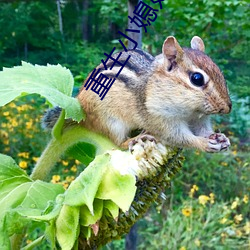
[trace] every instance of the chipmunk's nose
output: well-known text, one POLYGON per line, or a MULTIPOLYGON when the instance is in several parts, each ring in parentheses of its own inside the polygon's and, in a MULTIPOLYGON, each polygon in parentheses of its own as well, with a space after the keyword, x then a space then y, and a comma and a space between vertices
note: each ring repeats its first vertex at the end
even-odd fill
POLYGON ((232 108, 232 103, 230 100, 224 107, 219 110, 219 113, 226 114, 230 113, 230 112, 232 108))

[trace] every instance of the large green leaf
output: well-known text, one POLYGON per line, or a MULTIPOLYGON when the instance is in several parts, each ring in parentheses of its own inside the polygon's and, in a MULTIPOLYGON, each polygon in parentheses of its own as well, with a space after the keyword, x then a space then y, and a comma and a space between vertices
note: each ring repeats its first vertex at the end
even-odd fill
MULTIPOLYGON (((14 159, 9 156, 2 154, 0 154, 0 181, 3 180, 5 180, 12 177, 23 176, 21 175, 28 177, 26 173, 18 166, 14 160, 14 159)), ((0 190, 2 191, 1 188, 0 190)))
POLYGON ((129 174, 123 175, 118 171, 111 167, 109 168, 108 168, 100 184, 96 197, 97 198, 105 200, 111 200, 121 208, 124 212, 128 211, 131 204, 135 195, 136 189, 136 181, 135 176, 129 174))
POLYGON ((103 213, 103 200, 97 199, 95 199, 93 203, 94 213, 94 215, 90 213, 89 208, 88 210, 87 206, 81 206, 80 211, 80 225, 83 226, 89 226, 94 224, 102 217, 103 213))
POLYGON ((95 157, 96 152, 96 148, 91 144, 83 142, 78 142, 80 143, 75 144, 68 149, 66 153, 70 156, 80 161, 86 165, 87 165, 91 162, 92 162, 95 157))
POLYGON ((61 208, 63 199, 56 199, 59 194, 64 193, 63 186, 50 183, 46 183, 39 180, 35 181, 31 180, 24 171, 20 169, 11 157, 4 155, 0 155, 0 202, 1 206, 0 213, 0 249, 9 249, 9 237, 15 233, 21 233, 23 228, 31 222, 31 217, 40 216, 45 212, 49 213, 53 220, 59 213, 61 208), (52 217, 51 212, 54 216, 52 217))
POLYGON ((78 176, 76 180, 72 182, 68 189, 65 193, 65 199, 64 203, 71 206, 79 206, 86 205, 92 214, 94 214, 93 207, 93 202, 97 191, 105 173, 109 165, 110 158, 110 154, 102 154, 104 155, 97 156, 93 162, 78 176))
POLYGON ((3 180, 0 181, 0 200, 6 196, 14 189, 18 186, 26 182, 30 182, 31 180, 26 176, 16 176, 18 177, 13 177, 3 180))
POLYGON ((108 210, 114 219, 117 219, 119 214, 119 209, 118 205, 117 205, 113 202, 110 200, 105 200, 103 205, 105 209, 106 208, 108 210))
POLYGON ((48 201, 53 200, 57 197, 58 194, 64 193, 64 189, 61 185, 43 182, 39 180, 33 182, 28 191, 26 196, 20 205, 20 207, 21 207, 27 210, 31 208, 34 209, 40 210, 41 212, 46 208, 48 201))
POLYGON ((23 95, 29 94, 36 93, 44 97, 54 106, 59 106, 65 110, 66 114, 66 118, 71 118, 74 120, 79 121, 83 119, 84 115, 80 104, 76 98, 71 97, 73 89, 74 80, 70 71, 64 67, 60 65, 49 65, 45 66, 33 65, 22 61, 22 66, 17 66, 13 68, 4 68, 2 72, 0 72, 0 107, 8 103, 17 97, 23 95))
POLYGON ((80 208, 78 207, 74 207, 66 205, 64 205, 61 211, 59 216, 56 221, 56 236, 59 243, 62 249, 67 250, 71 250, 73 247, 77 238, 79 233, 79 229, 80 225, 79 224, 79 220, 80 208))

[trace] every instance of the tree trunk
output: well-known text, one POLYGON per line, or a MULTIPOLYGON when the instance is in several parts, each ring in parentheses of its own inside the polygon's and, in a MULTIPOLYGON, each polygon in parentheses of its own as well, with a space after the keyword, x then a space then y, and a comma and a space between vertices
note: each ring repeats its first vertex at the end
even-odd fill
POLYGON ((82 39, 86 41, 90 40, 89 39, 89 35, 88 22, 89 21, 88 18, 88 12, 89 4, 89 0, 83 0, 82 3, 82 14, 83 12, 82 17, 82 39))
MULTIPOLYGON (((128 36, 137 42, 138 44, 137 48, 141 49, 142 47, 142 29, 138 27, 135 23, 130 23, 130 19, 128 19, 128 29, 131 29, 140 30, 140 33, 130 32, 128 32, 128 36)), ((139 0, 128 0, 128 15, 131 17, 135 16, 134 15, 133 10, 134 12, 135 7, 139 2, 139 0)), ((128 41, 128 48, 130 49, 134 47, 134 43, 130 41, 128 41)))
POLYGON ((129 233, 127 234, 125 244, 125 249, 128 250, 136 250, 137 234, 137 224, 134 224, 131 228, 129 233))
POLYGON ((62 36, 63 36, 63 26, 62 17, 60 4, 60 0, 57 0, 57 9, 58 13, 59 25, 59 29, 62 36))

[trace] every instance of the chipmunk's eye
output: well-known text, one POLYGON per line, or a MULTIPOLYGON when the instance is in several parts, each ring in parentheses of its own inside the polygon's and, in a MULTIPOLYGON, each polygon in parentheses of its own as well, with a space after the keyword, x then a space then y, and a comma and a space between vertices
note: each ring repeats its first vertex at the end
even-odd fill
POLYGON ((204 85, 204 78, 202 74, 198 72, 194 72, 196 73, 191 73, 190 75, 190 79, 192 83, 196 86, 200 87, 204 85))

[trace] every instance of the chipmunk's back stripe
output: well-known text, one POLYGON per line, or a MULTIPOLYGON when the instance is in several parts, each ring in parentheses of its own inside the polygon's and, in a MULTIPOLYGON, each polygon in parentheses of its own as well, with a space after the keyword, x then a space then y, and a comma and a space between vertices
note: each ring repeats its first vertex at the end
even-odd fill
MULTIPOLYGON (((127 51, 129 52, 123 53, 118 61, 123 64, 125 64, 125 62, 128 56, 131 55, 130 59, 129 60, 126 64, 125 67, 134 72, 137 74, 142 74, 146 67, 147 67, 154 61, 154 57, 153 57, 149 54, 141 50, 135 49, 137 50, 129 50, 127 51), (135 54, 140 54, 138 55, 135 54)), ((108 69, 113 65, 114 61, 110 60, 106 63, 106 65, 108 69)), ((99 70, 100 68, 100 73, 106 70, 103 64, 100 64, 98 68, 99 70)), ((118 56, 118 53, 117 53, 112 56, 115 58, 118 56)), ((119 64, 115 64, 115 66, 119 67, 119 64)))
POLYGON ((145 57, 148 61, 152 63, 154 61, 154 57, 147 53, 142 50, 137 49, 134 51, 145 57))
MULTIPOLYGON (((133 64, 128 61, 125 66, 125 67, 134 72, 138 74, 140 73, 140 68, 138 68, 138 66, 134 64, 133 64)), ((108 61, 110 62, 106 63, 106 65, 108 69, 112 66, 114 62, 112 61, 108 61)), ((102 64, 100 68, 100 74, 101 72, 106 70, 102 64)), ((124 64, 126 60, 119 60, 120 63, 124 64)), ((115 68, 116 66, 119 67, 119 65, 117 64, 115 64, 115 68)))
MULTIPOLYGON (((120 74, 117 79, 125 83, 126 86, 128 86, 131 81, 131 78, 128 77, 124 75, 120 74)), ((110 78, 114 78, 116 77, 116 73, 105 73, 106 76, 110 78)))

